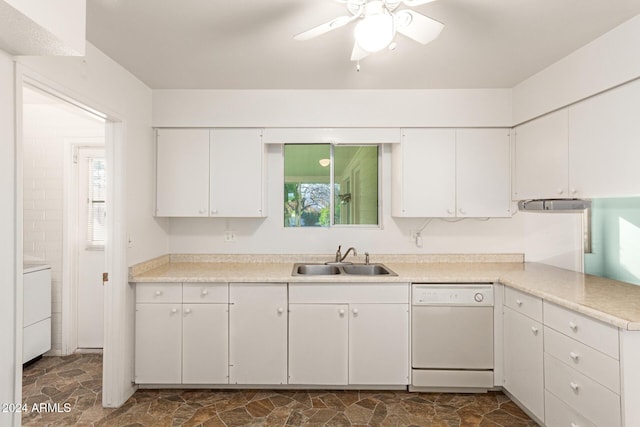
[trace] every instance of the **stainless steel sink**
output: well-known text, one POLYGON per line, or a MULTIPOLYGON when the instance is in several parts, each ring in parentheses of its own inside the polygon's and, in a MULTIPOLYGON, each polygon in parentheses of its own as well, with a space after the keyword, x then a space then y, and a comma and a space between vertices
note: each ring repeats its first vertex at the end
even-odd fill
POLYGON ((374 275, 396 275, 385 266, 381 264, 354 264, 352 265, 346 265, 342 267, 343 271, 347 274, 354 275, 365 275, 369 276, 374 275))
POLYGON ((397 276, 397 274, 382 264, 335 264, 331 265, 323 264, 295 263, 292 274, 293 276, 304 275, 327 275, 331 276, 338 275, 380 276, 397 276))
POLYGON ((336 275, 341 273, 338 267, 336 266, 320 264, 295 264, 294 268, 293 275, 336 275))

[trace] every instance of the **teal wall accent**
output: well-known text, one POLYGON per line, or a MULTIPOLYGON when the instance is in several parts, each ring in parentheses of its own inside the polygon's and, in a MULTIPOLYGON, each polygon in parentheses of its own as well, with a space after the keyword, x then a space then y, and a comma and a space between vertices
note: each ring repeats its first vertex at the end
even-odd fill
POLYGON ((640 197, 634 198, 592 199, 592 254, 585 254, 584 264, 585 272, 591 274, 640 285, 640 197))

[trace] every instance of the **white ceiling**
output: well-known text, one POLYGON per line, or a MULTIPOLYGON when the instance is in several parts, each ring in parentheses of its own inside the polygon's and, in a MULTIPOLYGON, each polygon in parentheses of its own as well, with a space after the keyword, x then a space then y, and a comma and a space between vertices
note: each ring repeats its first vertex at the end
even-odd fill
POLYGON ((423 46, 401 35, 396 36, 396 50, 376 53, 364 59, 359 73, 350 58, 353 42, 353 23, 311 40, 302 42, 293 40, 292 36, 347 12, 344 5, 333 0, 87 0, 87 39, 151 87, 157 89, 423 89, 446 88, 501 88, 513 86, 613 28, 640 13, 640 0, 440 0, 413 9, 446 24, 441 36, 430 44, 423 46))

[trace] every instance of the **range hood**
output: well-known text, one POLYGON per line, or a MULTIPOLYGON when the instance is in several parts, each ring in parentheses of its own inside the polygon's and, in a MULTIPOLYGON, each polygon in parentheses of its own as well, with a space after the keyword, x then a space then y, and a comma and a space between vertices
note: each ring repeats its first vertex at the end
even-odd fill
POLYGON ((591 207, 591 200, 575 199, 538 199, 536 200, 522 200, 518 202, 518 208, 520 211, 555 212, 571 212, 582 211, 591 207))

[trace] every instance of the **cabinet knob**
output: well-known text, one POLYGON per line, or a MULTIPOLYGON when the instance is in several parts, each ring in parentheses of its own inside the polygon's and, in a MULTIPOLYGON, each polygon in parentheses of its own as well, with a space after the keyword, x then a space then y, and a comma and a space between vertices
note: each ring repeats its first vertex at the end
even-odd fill
POLYGON ((579 386, 578 384, 574 382, 570 382, 570 388, 576 393, 580 392, 579 391, 579 386))
POLYGON ((580 427, 577 423, 571 422, 570 425, 570 427, 580 427))
POLYGON ((173 308, 172 310, 171 308, 171 313, 174 314, 178 312, 179 311, 175 308, 173 308))
POLYGON ((158 290, 159 291, 155 291, 155 296, 159 296, 162 295, 162 291, 158 290))
POLYGON ((572 351, 569 354, 570 358, 575 362, 578 362, 579 356, 578 354, 572 351))
POLYGON ((201 295, 205 296, 208 295, 208 291, 207 289, 203 289, 201 293, 201 295))
POLYGON ((564 193, 564 189, 560 188, 557 189, 557 194, 560 195, 562 195, 564 193))
POLYGON ((206 210, 204 209, 200 209, 199 212, 199 214, 205 214, 206 212, 206 210))
POLYGON ((578 189, 572 188, 570 191, 572 195, 576 195, 578 191, 576 190, 578 189))
POLYGON ((536 327, 534 325, 531 329, 532 333, 535 335, 537 335, 539 331, 540 330, 536 327))
POLYGON ((522 300, 518 299, 516 299, 516 303, 518 307, 522 306, 523 302, 522 300))
POLYGON ((455 213, 456 212, 452 209, 447 209, 447 213, 451 215, 455 213))
POLYGON ((191 309, 190 308, 186 308, 188 309, 185 309, 185 314, 189 314, 191 313, 191 309))
POLYGON ((465 215, 467 214, 466 210, 465 210, 461 208, 460 207, 459 212, 460 214, 465 215))
POLYGON ((280 314, 284 313, 284 308, 280 307, 277 309, 278 314, 279 313, 280 314))
POLYGON ((358 309, 356 308, 355 307, 352 311, 353 314, 356 315, 359 313, 358 309))
POLYGON ((578 328, 578 325, 572 321, 570 321, 569 324, 570 329, 574 331, 575 332, 577 332, 578 328))
POLYGON ((340 309, 339 311, 339 315, 342 316, 344 316, 345 312, 345 311, 344 309, 340 309))
POLYGON ((211 214, 214 215, 218 213, 218 211, 216 210, 211 210, 211 214))

